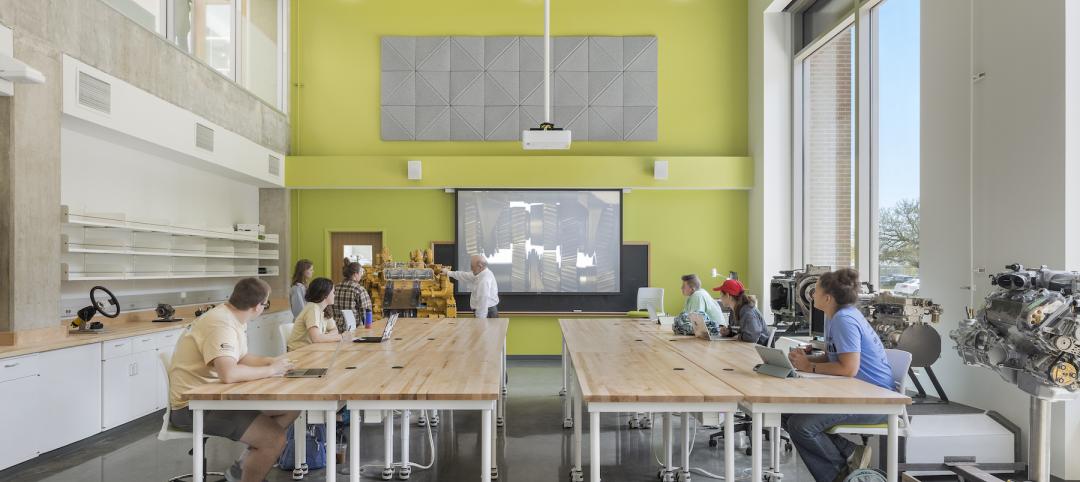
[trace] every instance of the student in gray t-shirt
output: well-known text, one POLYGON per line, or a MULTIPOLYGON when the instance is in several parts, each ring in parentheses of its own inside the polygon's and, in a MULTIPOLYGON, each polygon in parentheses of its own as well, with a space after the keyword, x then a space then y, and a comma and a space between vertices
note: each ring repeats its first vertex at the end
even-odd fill
POLYGON ((733 311, 733 315, 731 319, 730 328, 723 327, 721 333, 726 336, 730 336, 733 332, 742 341, 764 345, 768 344, 768 332, 761 314, 756 307, 756 300, 745 292, 745 289, 741 282, 735 279, 728 279, 720 286, 712 289, 721 292, 721 302, 733 311))

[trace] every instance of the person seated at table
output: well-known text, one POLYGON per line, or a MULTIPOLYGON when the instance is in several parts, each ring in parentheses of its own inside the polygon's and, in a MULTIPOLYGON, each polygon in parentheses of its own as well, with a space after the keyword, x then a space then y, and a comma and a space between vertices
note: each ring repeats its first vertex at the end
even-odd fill
POLYGON ((331 280, 326 278, 317 278, 310 283, 305 295, 305 305, 299 316, 295 318, 293 330, 287 344, 287 351, 293 351, 312 343, 330 343, 339 342, 343 336, 338 332, 337 327, 329 322, 330 318, 325 313, 327 307, 335 302, 334 286, 331 280))
MULTIPOLYGON (((270 286, 264 281, 256 278, 245 278, 236 284, 228 301, 215 307, 196 319, 189 330, 178 340, 168 372, 170 383, 170 424, 178 430, 192 431, 193 413, 181 396, 192 389, 211 383, 234 383, 283 376, 293 365, 286 357, 269 358, 248 354, 246 324, 262 314, 269 305, 270 286)), ((245 455, 229 469, 230 479, 251 482, 263 481, 286 445, 285 432, 299 414, 294 411, 224 410, 204 411, 203 434, 228 438, 249 445, 245 455)))
POLYGON ((347 331, 344 317, 342 313, 343 310, 351 310, 354 314, 358 324, 362 324, 365 311, 372 310, 372 304, 369 294, 359 283, 364 275, 364 270, 360 263, 351 261, 343 266, 343 281, 334 287, 335 300, 331 306, 333 317, 339 332, 343 333, 347 331))
POLYGON ((762 316, 756 307, 756 299, 752 296, 747 294, 744 287, 740 281, 735 279, 728 279, 724 283, 712 290, 721 292, 721 302, 733 311, 730 326, 721 328, 721 335, 726 336, 736 335, 740 341, 756 343, 767 347, 769 336, 762 316))
POLYGON ((696 274, 689 274, 681 277, 682 283, 682 292, 687 298, 682 312, 674 318, 672 327, 675 334, 684 335, 694 335, 693 325, 690 319, 690 313, 702 313, 706 327, 711 332, 719 334, 722 327, 727 324, 726 318, 717 302, 711 297, 707 291, 701 288, 701 282, 696 274))
MULTIPOLYGON (((892 372, 883 344, 856 306, 860 286, 858 273, 852 269, 846 268, 821 275, 813 293, 814 306, 824 312, 826 317, 825 354, 809 356, 806 349, 795 349, 788 354, 795 369, 806 372, 852 377, 894 391, 892 372)), ((858 414, 791 414, 782 416, 782 426, 788 433, 800 456, 817 482, 829 482, 843 479, 850 471, 868 466, 870 459, 870 447, 857 445, 841 436, 825 433, 832 427, 839 424, 879 424, 885 421, 886 415, 858 414)))
POLYGON ((294 317, 298 316, 302 310, 304 305, 304 300, 308 282, 312 279, 314 271, 313 264, 310 260, 302 259, 296 263, 289 292, 290 309, 294 317))

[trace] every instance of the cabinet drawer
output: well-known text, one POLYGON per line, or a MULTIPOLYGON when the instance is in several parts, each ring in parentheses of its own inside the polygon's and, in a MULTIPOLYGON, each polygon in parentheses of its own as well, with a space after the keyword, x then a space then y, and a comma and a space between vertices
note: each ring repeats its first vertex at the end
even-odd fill
POLYGON ((102 360, 106 360, 122 356, 133 354, 133 338, 125 338, 123 339, 119 339, 102 342, 102 360))
POLYGON ((157 348, 171 350, 175 347, 178 340, 184 329, 177 329, 156 334, 156 340, 157 348))
POLYGON ((0 382, 8 381, 31 376, 35 376, 40 374, 40 366, 39 355, 34 354, 25 356, 0 359, 0 382))
POLYGON ((158 344, 156 334, 152 333, 131 338, 133 341, 133 353, 138 353, 150 351, 156 351, 158 344))

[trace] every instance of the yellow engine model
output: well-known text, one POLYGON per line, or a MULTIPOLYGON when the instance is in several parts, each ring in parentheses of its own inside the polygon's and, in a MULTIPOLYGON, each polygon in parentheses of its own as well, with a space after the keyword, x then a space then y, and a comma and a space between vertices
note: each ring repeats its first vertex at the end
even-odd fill
POLYGON ((394 311, 403 317, 456 317, 457 312, 453 286, 448 276, 442 273, 445 266, 434 264, 434 254, 432 249, 410 251, 410 262, 394 262, 388 248, 384 248, 382 253, 376 254, 373 266, 366 267, 362 283, 371 297, 373 316, 377 320, 394 311))

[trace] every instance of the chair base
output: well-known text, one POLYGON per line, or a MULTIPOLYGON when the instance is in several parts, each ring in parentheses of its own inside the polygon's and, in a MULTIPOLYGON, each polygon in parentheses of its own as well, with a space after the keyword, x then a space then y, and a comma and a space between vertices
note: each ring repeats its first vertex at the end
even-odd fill
MULTIPOLYGON (((180 476, 174 477, 168 480, 168 482, 187 482, 193 478, 193 474, 186 474, 180 476)), ((224 477, 216 482, 223 482, 227 479, 224 479, 225 474, 221 472, 206 472, 204 475, 204 480, 208 480, 207 477, 212 476, 219 476, 224 477)))

